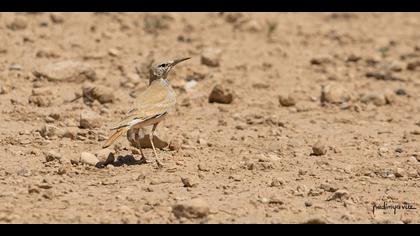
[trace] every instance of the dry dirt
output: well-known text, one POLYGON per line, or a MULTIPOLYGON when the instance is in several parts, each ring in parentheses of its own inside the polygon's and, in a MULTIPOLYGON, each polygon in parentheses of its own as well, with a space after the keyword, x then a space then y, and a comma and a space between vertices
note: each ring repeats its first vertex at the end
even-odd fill
POLYGON ((0 222, 5 223, 420 223, 420 146, 420 32, 420 14, 396 13, 383 14, 371 13, 352 14, 316 13, 161 13, 147 14, 117 13, 1 13, 0 18, 0 222), (115 162, 94 166, 78 162, 82 152, 94 153, 100 150, 112 127, 134 103, 136 94, 147 87, 147 65, 158 58, 171 59, 178 56, 192 56, 191 60, 178 65, 169 75, 178 97, 176 108, 158 128, 158 137, 176 147, 157 150, 165 168, 157 169, 151 149, 144 149, 149 163, 140 162, 140 156, 124 136, 113 147, 115 162), (209 103, 209 95, 216 84, 234 98, 226 104, 209 103), (72 102, 86 86, 100 87, 103 99, 87 96, 72 102), (413 207, 418 209, 373 209, 373 204, 390 206, 413 207), (80 115, 90 111, 86 122, 80 127, 80 115), (202 59, 204 51, 211 58, 211 63, 202 59))

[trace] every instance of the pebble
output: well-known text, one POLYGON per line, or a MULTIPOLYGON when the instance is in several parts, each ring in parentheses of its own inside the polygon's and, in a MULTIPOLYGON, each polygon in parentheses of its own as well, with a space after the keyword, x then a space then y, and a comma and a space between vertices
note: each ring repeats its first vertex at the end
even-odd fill
POLYGON ((220 85, 216 85, 212 90, 209 97, 209 103, 215 103, 228 104, 232 103, 233 99, 233 96, 230 90, 231 89, 227 89, 220 85))
POLYGON ((187 92, 191 92, 198 84, 199 83, 195 80, 191 80, 187 82, 186 82, 184 86, 185 91, 187 92))
POLYGON ((322 65, 329 64, 333 62, 330 58, 326 57, 321 57, 317 58, 312 58, 310 61, 311 64, 314 65, 322 65))
POLYGON ((210 212, 210 209, 208 203, 203 199, 199 198, 195 198, 195 199, 190 200, 175 204, 176 205, 172 206, 172 211, 174 215, 178 218, 183 217, 191 219, 192 218, 202 218, 208 216, 210 212))
POLYGON ((416 70, 417 67, 420 67, 420 61, 416 61, 408 63, 406 68, 408 69, 406 70, 412 70, 410 71, 416 70))
POLYGON ((64 22, 64 18, 63 14, 58 13, 54 12, 55 13, 50 13, 50 17, 51 21, 55 24, 62 24, 64 22))
POLYGON ((288 95, 280 95, 279 98, 279 102, 281 105, 286 107, 293 106, 296 104, 296 99, 294 95, 290 94, 288 95))
POLYGON ((255 33, 258 32, 262 31, 262 27, 259 21, 255 20, 248 20, 250 21, 245 22, 241 28, 242 28, 246 31, 255 33))
POLYGON ((327 151, 327 149, 324 144, 320 141, 318 141, 313 145, 312 149, 313 153, 311 154, 318 156, 325 155, 327 151))
POLYGON ((395 172, 394 173, 395 177, 401 178, 399 177, 404 177, 406 174, 405 170, 401 168, 396 168, 395 172))
POLYGON ((196 187, 199 183, 197 178, 193 177, 181 177, 181 180, 185 188, 186 187, 190 188, 192 187, 196 187))
MULTIPOLYGON (((153 137, 153 141, 155 148, 159 149, 163 149, 166 147, 168 147, 168 143, 157 136, 155 134, 153 137)), ((144 135, 144 137, 140 138, 140 144, 142 148, 152 148, 152 144, 151 146, 149 135, 144 135)), ((131 145, 135 147, 137 146, 137 144, 130 141, 131 145)))
POLYGON ((110 48, 108 51, 108 53, 109 55, 114 57, 118 57, 120 54, 119 50, 115 48, 110 48))
POLYGON ((364 103, 371 103, 377 106, 382 106, 388 103, 387 102, 387 101, 384 95, 384 94, 377 93, 373 92, 368 92, 370 93, 364 93, 360 95, 360 101, 364 103))
POLYGON ((327 222, 323 219, 319 217, 315 217, 311 218, 303 222, 303 224, 327 224, 327 222))
POLYGON ((210 48, 206 48, 202 51, 201 58, 201 63, 204 65, 211 67, 218 67, 220 64, 221 57, 222 51, 221 49, 210 48))
POLYGON ((82 92, 84 101, 87 105, 91 103, 95 100, 99 101, 99 103, 103 104, 107 103, 111 103, 115 100, 114 93, 114 89, 105 86, 99 85, 91 86, 93 85, 87 85, 82 88, 82 92))
POLYGON ((401 96, 406 96, 407 94, 406 90, 402 88, 400 88, 395 91, 396 95, 401 96))
POLYGON ((187 73, 186 80, 189 81, 193 80, 200 81, 204 79, 208 76, 209 72, 209 68, 207 66, 201 65, 196 65, 192 67, 188 67, 187 73))
POLYGON ((77 134, 79 129, 76 127, 69 127, 65 128, 59 129, 57 133, 58 137, 63 138, 68 138, 72 140, 75 140, 77 138, 77 134))
POLYGON ((93 154, 86 152, 82 152, 80 156, 80 162, 88 165, 95 166, 99 161, 97 157, 93 154))
POLYGON ((101 126, 101 118, 96 112, 88 110, 84 111, 83 111, 80 116, 80 125, 79 123, 80 128, 85 129, 92 129, 97 128, 101 126))
POLYGON ((306 207, 310 207, 314 204, 313 203, 309 201, 305 201, 305 203, 304 203, 306 207))
POLYGON ((36 52, 35 56, 39 58, 58 58, 59 56, 56 52, 51 49, 47 48, 42 48, 44 49, 40 49, 36 52))
POLYGON ((102 149, 96 152, 95 151, 95 155, 100 162, 104 165, 107 165, 114 162, 115 161, 114 152, 115 152, 114 150, 109 148, 104 148, 106 149, 102 149))
POLYGON ((7 28, 14 31, 22 30, 26 29, 28 24, 26 19, 22 17, 16 17, 13 21, 8 24, 7 23, 7 28))
POLYGON ((209 172, 210 170, 208 167, 202 164, 198 164, 197 167, 199 171, 205 172, 209 172))
POLYGON ((87 65, 81 62, 68 60, 66 61, 56 62, 44 65, 36 69, 33 73, 35 77, 43 77, 51 81, 74 81, 81 82, 87 80, 93 81, 97 79, 96 72, 91 68, 87 65))
POLYGON ((182 144, 180 140, 176 139, 172 140, 171 140, 169 144, 169 149, 172 151, 176 151, 180 150, 182 144))
POLYGON ((337 200, 335 199, 343 200, 347 199, 349 196, 349 194, 347 190, 340 189, 338 190, 331 195, 327 200, 328 201, 337 200))
POLYGON ((42 87, 40 88, 36 88, 32 89, 32 95, 37 96, 42 96, 51 95, 53 94, 52 89, 53 88, 47 87, 42 87))
POLYGON ((50 152, 49 150, 47 154, 46 152, 45 158, 47 162, 58 160, 60 160, 62 157, 62 155, 58 152, 54 150, 50 150, 50 152))
POLYGON ((338 104, 346 102, 348 102, 351 98, 345 87, 338 84, 332 83, 321 87, 321 102, 324 103, 329 103, 338 104))
POLYGON ((52 102, 52 99, 50 97, 44 96, 35 96, 32 95, 28 98, 28 102, 31 104, 33 104, 39 107, 47 107, 51 106, 52 102))
POLYGON ((270 184, 270 187, 279 187, 283 185, 284 185, 284 180, 282 179, 277 178, 273 178, 270 184))
POLYGON ((370 78, 374 78, 378 80, 393 81, 404 81, 404 80, 389 73, 377 72, 367 72, 366 75, 366 77, 370 78))
POLYGON ((50 124, 46 124, 41 128, 40 133, 40 135, 45 138, 51 138, 55 136, 56 136, 58 129, 56 126, 50 124))

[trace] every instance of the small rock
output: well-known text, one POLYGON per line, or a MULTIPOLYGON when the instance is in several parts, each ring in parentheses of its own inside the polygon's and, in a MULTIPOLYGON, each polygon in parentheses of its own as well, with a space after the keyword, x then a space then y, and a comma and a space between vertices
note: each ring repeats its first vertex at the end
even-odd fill
POLYGON ((80 158, 80 162, 88 165, 94 166, 99 162, 98 158, 94 155, 90 153, 86 152, 82 152, 80 158))
POLYGON ((273 178, 270 184, 270 187, 279 187, 283 185, 284 185, 284 180, 277 178, 273 178))
POLYGON ((244 17, 244 14, 240 12, 232 12, 228 13, 225 13, 225 20, 229 23, 233 23, 238 22, 238 20, 244 17))
POLYGON ((222 50, 213 48, 205 48, 202 53, 201 56, 201 63, 207 66, 214 67, 218 67, 220 64, 222 50))
POLYGON ((312 148, 313 152, 312 154, 318 156, 325 155, 327 151, 327 149, 323 143, 321 141, 317 141, 313 146, 312 148))
POLYGON ((118 49, 114 48, 112 48, 108 50, 108 54, 111 56, 118 57, 120 53, 118 49))
POLYGON ((60 160, 62 157, 62 155, 58 152, 54 150, 50 150, 50 152, 49 150, 45 157, 47 162, 53 161, 56 160, 60 160))
MULTIPOLYGON (((157 136, 155 134, 153 137, 153 141, 155 148, 159 149, 163 149, 166 147, 168 147, 168 143, 157 136)), ((145 135, 141 138, 140 139, 140 144, 142 148, 152 148, 151 142, 150 141, 149 134, 146 135, 145 135)), ((129 140, 132 146, 136 147, 137 145, 138 144, 134 143, 130 140, 129 140)))
POLYGON ((115 99, 114 94, 114 89, 100 85, 93 86, 89 85, 88 86, 84 86, 82 89, 83 99, 86 104, 90 104, 94 102, 96 100, 100 102, 102 104, 108 103, 112 103, 115 99))
POLYGON ((323 219, 319 217, 316 217, 309 219, 303 222, 303 224, 327 224, 327 222, 323 219))
POLYGON ((85 129, 92 129, 97 128, 101 126, 101 118, 97 113, 93 111, 87 110, 88 111, 83 111, 80 116, 80 128, 85 129))
POLYGON ((58 13, 54 13, 56 12, 52 13, 51 12, 50 17, 51 21, 55 24, 60 24, 64 22, 64 16, 62 14, 58 13))
POLYGON ((68 128, 63 128, 58 131, 57 133, 58 137, 63 138, 68 138, 72 140, 75 140, 77 138, 77 134, 79 130, 77 127, 66 127, 68 128))
POLYGON ((395 152, 400 153, 404 152, 403 151, 403 149, 401 148, 397 148, 396 147, 395 152))
POLYGON ((310 60, 310 63, 313 65, 320 65, 331 64, 333 61, 329 58, 325 57, 322 57, 318 58, 314 58, 310 60))
POLYGON ((184 187, 189 187, 189 188, 197 186, 199 183, 197 179, 193 177, 181 177, 181 180, 184 185, 184 187))
POLYGON ((36 69, 33 73, 35 77, 43 77, 51 81, 65 81, 67 82, 72 81, 81 82, 87 80, 93 81, 97 79, 96 72, 86 64, 80 62, 67 60, 69 61, 56 62, 48 64, 36 69))
POLYGON ((288 95, 280 95, 279 97, 279 101, 281 105, 286 107, 293 106, 296 104, 296 97, 290 94, 288 95))
POLYGON ((395 93, 396 95, 401 96, 406 96, 407 94, 406 90, 402 88, 398 89, 395 91, 395 93))
POLYGON ((321 189, 328 192, 335 192, 339 189, 337 188, 332 186, 331 184, 327 183, 323 183, 320 185, 320 189, 321 189))
POLYGON ((171 140, 169 144, 169 149, 172 151, 176 151, 180 150, 182 144, 180 140, 174 139, 176 140, 171 140))
POLYGON ((190 218, 201 218, 205 217, 209 215, 210 211, 208 204, 206 201, 200 198, 196 198, 191 200, 176 204, 172 207, 172 211, 175 216, 179 218, 181 217, 190 218))
POLYGON ((52 101, 51 97, 45 96, 35 96, 33 95, 28 98, 28 100, 29 104, 33 104, 39 107, 47 107, 51 106, 52 102, 52 101))
POLYGON ((199 171, 207 172, 211 170, 206 166, 202 164, 198 164, 197 167, 199 171))
POLYGON ((9 70, 10 70, 13 71, 11 70, 19 71, 23 70, 23 66, 18 64, 12 64, 9 66, 9 70))
POLYGON ((397 168, 394 174, 396 178, 397 177, 404 177, 406 174, 405 170, 401 168, 397 168))
POLYGON ((361 102, 366 103, 371 103, 377 106, 382 106, 386 104, 387 102, 387 101, 384 95, 379 93, 375 93, 373 92, 371 93, 365 93, 361 94, 360 99, 361 102))
POLYGON ((144 17, 143 21, 144 20, 143 28, 146 33, 155 34, 162 30, 165 30, 170 28, 170 24, 174 19, 173 17, 167 14, 148 14, 144 17))
POLYGON ((418 171, 416 170, 410 170, 409 172, 408 170, 407 176, 411 178, 417 178, 418 176, 418 171))
POLYGON ((0 85, 0 95, 5 94, 9 93, 8 92, 8 88, 7 90, 6 86, 2 85, 0 85))
POLYGON ((115 152, 114 150, 109 148, 104 148, 106 149, 102 149, 96 152, 95 155, 100 162, 104 165, 107 165, 114 162, 115 161, 114 152, 115 152))
POLYGON ((126 87, 133 88, 139 84, 142 81, 139 75, 140 74, 134 73, 127 73, 124 77, 124 78, 121 83, 122 86, 126 87))
POLYGON ((62 175, 69 173, 71 169, 71 166, 66 164, 64 165, 59 167, 57 171, 57 174, 62 175))
POLYGON ((342 86, 334 83, 335 84, 330 84, 321 87, 321 102, 324 103, 329 103, 338 104, 346 102, 348 102, 351 98, 346 89, 342 86))
POLYGON ((48 124, 46 124, 41 128, 40 133, 40 135, 45 138, 51 138, 55 136, 56 136, 58 128, 56 126, 48 124))
POLYGON ((19 30, 23 30, 27 28, 27 22, 25 18, 21 17, 16 17, 13 21, 8 24, 7 23, 7 28, 9 28, 11 30, 15 31, 19 30))
POLYGON ((184 86, 185 91, 187 92, 191 92, 197 85, 198 84, 196 80, 191 80, 187 82, 186 82, 184 86))
POLYGON ((386 90, 388 91, 385 91, 384 96, 385 96, 386 104, 394 104, 396 100, 396 97, 394 92, 390 90, 386 90))
POLYGON ((216 85, 211 92, 209 98, 209 103, 215 103, 228 104, 232 103, 233 99, 233 96, 230 90, 228 89, 223 88, 221 85, 216 85))
POLYGON ((420 135, 420 130, 414 130, 410 132, 411 134, 416 135, 420 135))
POLYGON ((245 30, 249 32, 253 32, 254 33, 262 31, 262 27, 260 23, 256 20, 250 20, 246 22, 245 22, 242 27, 245 30))
POLYGON ((420 67, 420 61, 413 61, 415 62, 411 62, 407 64, 407 70, 411 70, 412 71, 416 70, 417 67, 420 67))
POLYGON ((35 55, 36 57, 41 58, 57 58, 60 56, 57 54, 51 49, 47 48, 43 48, 43 49, 38 50, 35 55))
POLYGON ((347 190, 340 189, 338 190, 331 195, 327 200, 328 201, 337 200, 335 199, 343 200, 347 199, 349 196, 349 194, 347 190))
POLYGON ((193 80, 200 81, 204 79, 208 76, 209 72, 209 68, 207 66, 201 65, 195 65, 197 66, 189 67, 188 68, 187 73, 186 80, 189 81, 193 80))
POLYGON ((306 207, 310 207, 314 204, 313 203, 309 201, 305 201, 305 203, 304 203, 306 207))
POLYGON ((367 74, 366 72, 366 77, 370 78, 374 78, 378 80, 393 81, 404 81, 404 80, 400 78, 395 76, 388 72, 382 73, 384 72, 368 72, 367 74))
POLYGON ((40 96, 53 95, 52 88, 48 87, 43 87, 41 88, 36 88, 32 89, 32 95, 36 96, 40 96))

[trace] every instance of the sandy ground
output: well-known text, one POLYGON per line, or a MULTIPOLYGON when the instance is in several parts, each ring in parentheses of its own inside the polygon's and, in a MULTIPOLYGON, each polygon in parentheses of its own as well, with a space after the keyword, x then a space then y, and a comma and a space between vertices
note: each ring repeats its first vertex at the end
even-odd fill
POLYGON ((394 13, 390 14, 276 13, 253 14, 249 13, 173 13, 157 14, 111 13, 1 13, 0 21, 0 223, 420 223, 420 146, 420 73, 420 14, 394 13), (111 149, 114 161, 94 166, 80 159, 82 152, 97 153, 110 133, 110 128, 121 119, 135 101, 136 94, 148 87, 147 68, 152 60, 171 59, 179 56, 192 56, 191 60, 178 65, 169 76, 177 94, 177 107, 158 128, 159 139, 172 144, 157 151, 165 168, 157 169, 151 148, 144 150, 149 163, 142 163, 137 150, 123 136, 111 149), (226 104, 209 103, 209 95, 216 84, 234 98, 226 104), (102 99, 87 96, 69 103, 82 93, 82 87, 100 87, 102 99), (202 57, 208 57, 219 64, 211 66, 202 57), (379 209, 385 205, 399 209, 379 209))

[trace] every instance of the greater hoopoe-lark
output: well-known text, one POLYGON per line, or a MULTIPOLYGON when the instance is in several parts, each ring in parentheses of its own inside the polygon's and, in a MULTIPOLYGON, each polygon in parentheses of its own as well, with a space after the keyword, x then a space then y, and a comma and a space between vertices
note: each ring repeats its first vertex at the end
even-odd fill
POLYGON ((117 130, 110 137, 102 147, 105 148, 113 144, 116 139, 120 137, 123 133, 127 132, 127 137, 139 146, 143 161, 145 158, 140 144, 139 131, 146 127, 153 125, 151 132, 149 136, 150 140, 158 166, 161 167, 162 165, 159 160, 153 141, 153 135, 157 126, 166 116, 171 109, 175 106, 176 100, 176 95, 167 78, 170 71, 175 65, 191 58, 182 58, 156 64, 151 66, 150 70, 149 87, 137 96, 135 105, 117 125, 110 130, 117 130))

